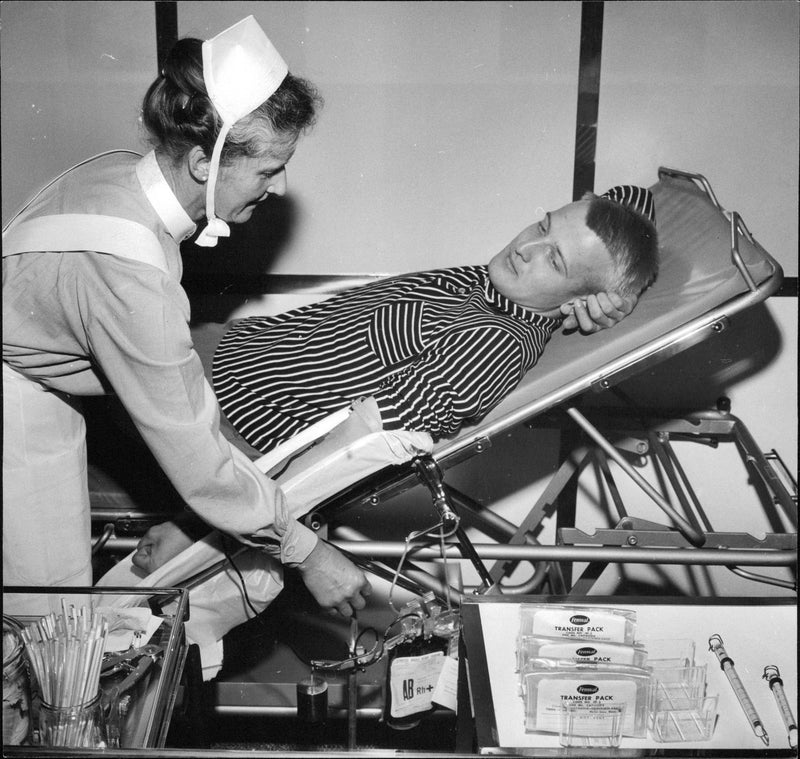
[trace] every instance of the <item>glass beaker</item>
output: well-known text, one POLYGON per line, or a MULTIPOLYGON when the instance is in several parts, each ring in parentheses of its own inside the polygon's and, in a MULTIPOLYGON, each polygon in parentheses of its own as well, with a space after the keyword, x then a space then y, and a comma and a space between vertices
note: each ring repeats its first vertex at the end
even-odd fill
POLYGON ((106 748, 105 728, 100 694, 85 704, 64 706, 55 706, 42 702, 39 711, 39 745, 50 746, 92 748, 106 748))
POLYGON ((296 683, 297 709, 297 715, 300 722, 307 725, 324 723, 327 718, 328 694, 328 684, 324 677, 313 672, 310 676, 296 683))

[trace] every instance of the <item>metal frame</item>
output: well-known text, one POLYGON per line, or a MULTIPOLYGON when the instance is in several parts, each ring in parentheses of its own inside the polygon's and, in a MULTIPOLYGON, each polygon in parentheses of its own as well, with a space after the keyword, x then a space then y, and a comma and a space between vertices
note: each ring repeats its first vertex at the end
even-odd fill
MULTIPOLYGON (((419 481, 431 491, 433 513, 451 534, 443 553, 435 535, 415 542, 411 549, 401 541, 377 541, 334 523, 318 524, 331 538, 330 542, 362 566, 389 580, 394 576, 398 559, 421 562, 441 559, 471 562, 483 583, 469 589, 449 587, 450 598, 458 604, 465 593, 528 594, 538 592, 546 581, 553 593, 586 595, 603 569, 610 564, 640 564, 720 566, 748 579, 796 590, 796 579, 790 582, 746 571, 742 567, 796 567, 797 561, 797 486, 776 452, 763 453, 742 421, 729 413, 720 410, 656 416, 644 428, 630 414, 617 410, 583 414, 570 406, 564 414, 579 425, 590 444, 583 443, 563 462, 519 526, 506 521, 445 483, 443 471, 431 457, 421 457, 413 462, 419 481), (759 539, 745 532, 716 532, 673 448, 674 441, 688 441, 714 446, 727 442, 737 447, 743 463, 764 492, 764 508, 779 512, 795 532, 772 532, 759 539), (540 545, 533 534, 552 514, 560 492, 588 466, 598 467, 616 512, 616 522, 587 533, 572 526, 558 528, 556 545, 540 545), (608 463, 611 459, 667 516, 665 525, 639 518, 623 503, 608 463), (673 496, 657 489, 630 465, 625 457, 632 450, 638 456, 651 456, 668 481, 673 496), (559 568, 568 563, 590 564, 576 582, 568 587, 559 568), (502 583, 521 563, 531 564, 531 579, 517 586, 502 583), (464 526, 474 527, 499 542, 474 544, 468 537, 464 526), (608 439, 612 435, 623 438, 613 446, 608 439)), ((400 585, 420 593, 431 590, 443 596, 442 580, 413 564, 405 563, 400 585)), ((225 566, 225 560, 182 584, 191 589, 225 566)), ((131 551, 135 539, 110 541, 113 547, 131 551)), ((349 507, 363 505, 363 498, 357 495, 349 507)), ((350 509, 340 505, 335 513, 350 509)))
MULTIPOLYGON (((742 420, 724 411, 695 412, 651 420, 646 429, 639 428, 629 414, 602 412, 592 421, 572 407, 565 413, 578 423, 595 445, 581 445, 561 466, 522 522, 516 526, 471 501, 469 497, 446 485, 443 480, 428 485, 440 500, 443 492, 457 518, 502 542, 495 544, 471 544, 464 534, 446 545, 445 557, 495 562, 479 575, 486 581, 469 593, 536 593, 548 579, 553 593, 586 595, 604 567, 613 563, 720 566, 751 580, 796 590, 796 578, 791 582, 747 572, 740 567, 797 567, 797 484, 783 482, 780 456, 761 452, 742 420), (690 440, 714 446, 727 442, 737 445, 744 465, 766 491, 765 508, 777 507, 794 532, 784 531, 757 538, 745 532, 716 532, 672 446, 672 442, 690 440), (544 520, 551 516, 560 493, 589 463, 599 467, 617 513, 617 522, 588 534, 574 527, 559 527, 556 546, 540 545, 533 535, 544 520), (607 460, 612 459, 669 518, 665 525, 632 516, 622 502, 607 460), (625 449, 654 458, 670 484, 677 506, 638 473, 625 459, 625 449), (589 566, 575 584, 567 588, 556 569, 558 564, 589 562, 589 566), (501 582, 523 561, 532 564, 531 579, 522 585, 508 586, 501 582), (625 448, 612 445, 606 436, 612 432, 624 435, 625 448)), ((346 540, 333 541, 355 558, 398 559, 407 551, 405 543, 374 541, 348 528, 332 532, 346 540)), ((409 555, 422 562, 442 556, 439 547, 422 543, 409 555)), ((426 589, 443 592, 440 580, 424 581, 416 571, 409 576, 426 589)), ((450 587, 450 594, 459 599, 464 591, 450 587)))

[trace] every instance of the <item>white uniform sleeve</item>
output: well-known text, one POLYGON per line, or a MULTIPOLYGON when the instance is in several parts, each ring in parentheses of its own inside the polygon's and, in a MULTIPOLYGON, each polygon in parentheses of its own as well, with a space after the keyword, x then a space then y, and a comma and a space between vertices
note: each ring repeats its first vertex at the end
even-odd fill
POLYGON ((91 353, 168 478, 192 511, 212 526, 251 544, 260 546, 288 565, 302 562, 316 545, 317 537, 290 514, 283 493, 275 483, 260 473, 245 455, 230 445, 220 431, 220 413, 214 393, 206 380, 199 357, 193 348, 188 323, 188 303, 180 286, 153 270, 115 284, 109 291, 85 295, 92 300, 85 327, 91 353))

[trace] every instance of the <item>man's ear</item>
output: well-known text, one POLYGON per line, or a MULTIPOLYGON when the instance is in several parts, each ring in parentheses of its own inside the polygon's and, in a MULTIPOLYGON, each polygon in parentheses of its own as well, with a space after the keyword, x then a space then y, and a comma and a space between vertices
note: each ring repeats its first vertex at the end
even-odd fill
POLYGON ((210 167, 210 160, 200 146, 193 146, 189 152, 187 158, 187 163, 190 174, 194 180, 200 183, 205 183, 208 179, 210 167))

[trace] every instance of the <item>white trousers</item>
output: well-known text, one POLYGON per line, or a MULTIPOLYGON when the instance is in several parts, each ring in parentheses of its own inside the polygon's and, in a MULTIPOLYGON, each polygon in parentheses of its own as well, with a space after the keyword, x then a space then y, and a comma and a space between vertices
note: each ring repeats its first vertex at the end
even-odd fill
MULTIPOLYGON (((78 400, 55 391, 49 391, 13 370, 3 363, 3 585, 52 586, 65 585, 92 586, 90 505, 88 492, 85 423, 78 400)), ((4 598, 4 612, 11 614, 47 613, 59 603, 55 594, 52 604, 21 594, 7 594, 4 598)))

